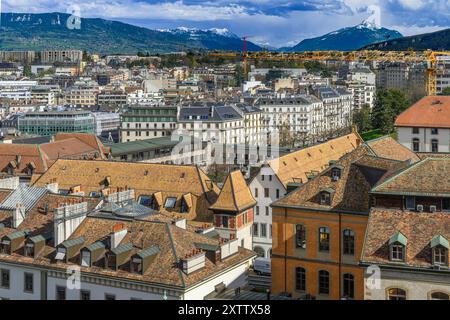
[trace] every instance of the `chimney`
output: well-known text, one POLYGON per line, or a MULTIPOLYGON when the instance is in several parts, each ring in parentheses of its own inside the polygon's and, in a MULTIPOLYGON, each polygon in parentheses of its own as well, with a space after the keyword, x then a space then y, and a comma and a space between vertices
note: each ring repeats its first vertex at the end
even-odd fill
POLYGON ((17 167, 19 167, 21 162, 22 156, 20 155, 16 155, 16 159, 17 167))
POLYGON ((18 228, 19 226, 23 221, 25 217, 25 208, 23 204, 19 203, 16 206, 16 208, 13 214, 13 226, 14 228, 18 228))
POLYGON ((110 236, 110 249, 113 249, 119 246, 120 243, 124 238, 127 234, 127 230, 124 226, 123 224, 118 224, 113 227, 113 230, 110 236))

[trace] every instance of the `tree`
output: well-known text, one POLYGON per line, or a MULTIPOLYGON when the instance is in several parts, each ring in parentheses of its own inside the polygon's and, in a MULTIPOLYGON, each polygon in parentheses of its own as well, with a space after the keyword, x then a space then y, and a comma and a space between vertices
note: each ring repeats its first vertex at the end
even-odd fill
POLYGON ((371 118, 372 127, 375 129, 379 129, 381 133, 386 134, 390 134, 394 132, 394 126, 395 120, 397 116, 409 107, 410 103, 403 92, 397 89, 380 89, 377 93, 374 107, 372 111, 371 118))
POLYGON ((450 96, 450 87, 446 87, 448 88, 444 88, 442 91, 441 95, 446 96, 450 96))
POLYGON ((371 116, 371 109, 369 105, 363 105, 363 107, 359 110, 353 113, 353 124, 357 126, 359 132, 363 133, 371 130, 372 129, 371 116))

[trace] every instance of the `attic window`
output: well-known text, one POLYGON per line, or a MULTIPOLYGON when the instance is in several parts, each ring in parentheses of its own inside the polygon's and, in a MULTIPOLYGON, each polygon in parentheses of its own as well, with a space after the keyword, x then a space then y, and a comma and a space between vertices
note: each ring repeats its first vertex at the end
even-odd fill
POLYGON ((334 190, 330 188, 323 190, 320 193, 320 204, 322 205, 326 205, 330 206, 332 202, 332 197, 334 193, 334 190))
POLYGON ((407 238, 400 232, 398 232, 392 236, 389 241, 390 255, 390 260, 396 262, 404 262, 405 260, 405 254, 407 242, 407 238))
POLYGON ((144 176, 148 176, 149 173, 148 170, 145 170, 144 172, 144 176))
POLYGON ((165 204, 165 208, 171 209, 175 208, 176 200, 176 198, 174 197, 168 197, 166 200, 165 204))
POLYGON ((448 266, 449 241, 447 239, 440 235, 438 235, 432 239, 430 245, 432 249, 432 253, 433 263, 434 265, 443 266, 448 266))
POLYGON ((335 167, 332 170, 332 177, 333 181, 338 181, 341 177, 341 168, 335 167))

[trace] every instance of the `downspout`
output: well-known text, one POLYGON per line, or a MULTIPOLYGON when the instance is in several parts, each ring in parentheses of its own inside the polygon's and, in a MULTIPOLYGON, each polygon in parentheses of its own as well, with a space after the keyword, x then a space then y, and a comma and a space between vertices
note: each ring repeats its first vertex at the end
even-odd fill
POLYGON ((342 229, 341 231, 342 226, 341 219, 341 214, 339 211, 339 256, 338 260, 339 266, 338 264, 339 279, 338 283, 339 291, 339 297, 342 298, 342 287, 341 289, 342 281, 341 271, 342 253, 342 247, 341 249, 342 243, 341 245, 342 240, 343 240, 341 236, 342 234, 342 229))
POLYGON ((284 285, 285 289, 284 292, 287 292, 287 238, 286 234, 287 214, 287 208, 284 208, 285 213, 284 234, 284 256, 284 285))

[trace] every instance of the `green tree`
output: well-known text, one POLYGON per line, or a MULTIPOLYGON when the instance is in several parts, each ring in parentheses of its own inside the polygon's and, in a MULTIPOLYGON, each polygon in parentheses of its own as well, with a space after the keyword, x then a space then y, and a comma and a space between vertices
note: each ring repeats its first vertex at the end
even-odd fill
POLYGON ((375 129, 379 129, 383 134, 390 134, 394 132, 394 126, 395 120, 397 116, 409 107, 411 102, 406 98, 405 93, 397 89, 380 89, 377 93, 374 107, 372 111, 371 118, 372 127, 375 129))
POLYGON ((448 88, 444 88, 442 91, 441 95, 446 96, 450 96, 450 87, 446 87, 448 88))
POLYGON ((371 116, 371 109, 369 105, 364 105, 360 110, 356 111, 353 115, 353 124, 357 126, 359 132, 363 133, 371 130, 372 129, 371 116))

